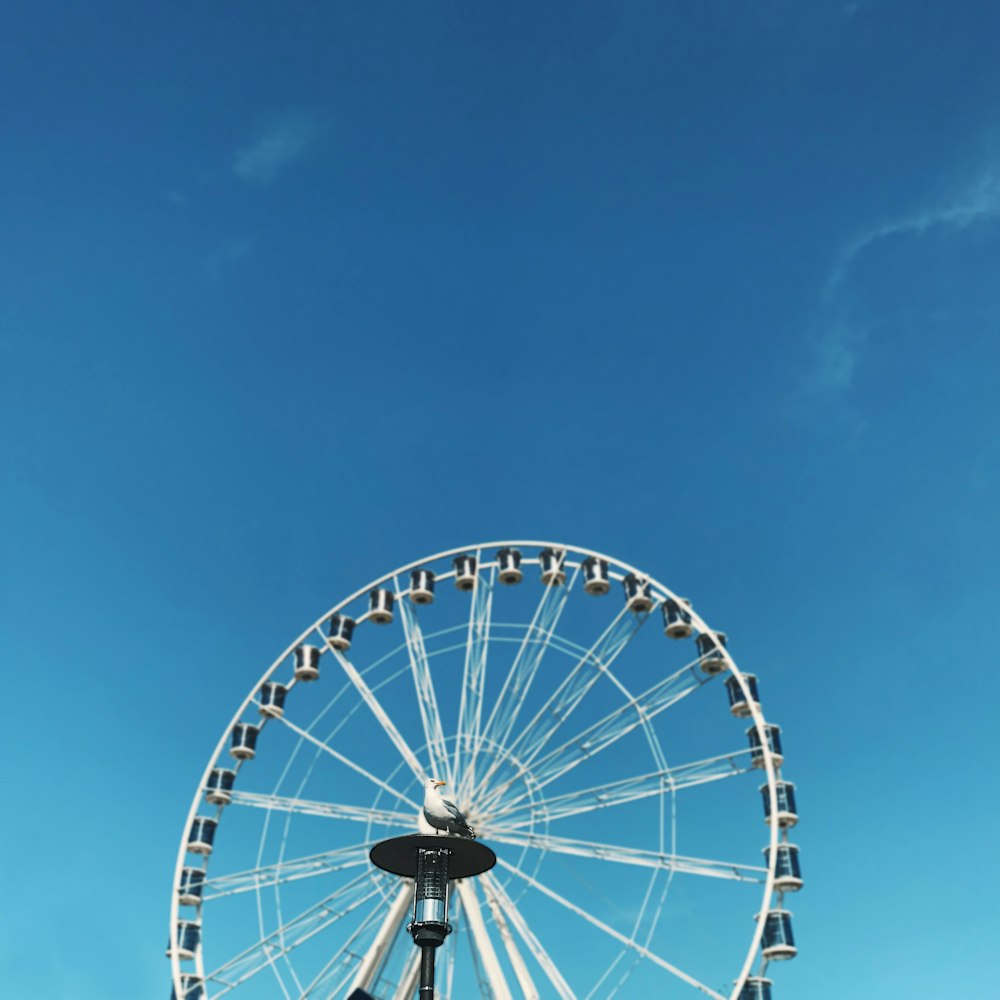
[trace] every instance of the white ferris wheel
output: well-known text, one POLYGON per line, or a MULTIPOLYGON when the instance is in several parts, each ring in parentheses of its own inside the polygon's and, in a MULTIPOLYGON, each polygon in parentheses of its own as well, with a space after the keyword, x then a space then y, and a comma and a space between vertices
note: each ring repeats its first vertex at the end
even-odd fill
POLYGON ((780 728, 765 720, 755 675, 738 670, 723 633, 709 627, 693 605, 641 570, 596 552, 554 543, 512 540, 450 550, 396 569, 355 592, 309 625, 250 687, 208 760, 185 822, 172 887, 168 948, 175 997, 191 1000, 414 1000, 420 961, 406 934, 411 888, 369 863, 369 849, 382 838, 429 832, 420 810, 425 780, 438 778, 499 860, 492 872, 453 884, 452 933, 441 950, 437 995, 443 1000, 707 996, 722 1000, 772 1000, 768 963, 796 955, 785 895, 802 887, 797 848, 787 837, 797 820, 794 785, 781 778, 780 728))

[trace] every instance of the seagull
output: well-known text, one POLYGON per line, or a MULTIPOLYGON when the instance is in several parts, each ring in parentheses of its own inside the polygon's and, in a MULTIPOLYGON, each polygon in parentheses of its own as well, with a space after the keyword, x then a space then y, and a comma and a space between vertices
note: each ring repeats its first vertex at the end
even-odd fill
POLYGON ((476 839, 476 833, 468 824, 463 814, 454 803, 442 797, 437 789, 447 782, 432 778, 425 781, 425 792, 423 806, 423 814, 429 825, 437 830, 441 830, 470 839, 476 839))

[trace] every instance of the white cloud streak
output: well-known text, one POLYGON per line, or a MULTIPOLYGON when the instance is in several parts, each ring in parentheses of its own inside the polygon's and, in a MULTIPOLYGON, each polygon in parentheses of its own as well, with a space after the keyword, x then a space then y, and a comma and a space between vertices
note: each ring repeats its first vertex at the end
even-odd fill
POLYGON ((812 368, 809 374, 808 384, 810 388, 837 391, 843 391, 849 389, 853 381, 860 354, 867 339, 866 332, 857 328, 844 318, 840 319, 823 330, 822 334, 814 338, 811 344, 812 354, 812 368))
POLYGON ((843 246, 836 258, 824 288, 823 301, 824 320, 809 340, 811 363, 805 380, 806 388, 843 393, 851 387, 868 337, 867 327, 854 316, 846 294, 846 288, 851 272, 868 249, 881 241, 891 238, 919 237, 936 228, 961 229, 977 223, 1000 219, 1000 166, 991 165, 970 182, 961 186, 953 196, 925 209, 869 229, 843 246))
POLYGON ((233 169, 237 177, 247 182, 262 185, 270 184, 277 176, 279 172, 304 154, 320 135, 321 127, 314 117, 300 113, 288 113, 284 118, 265 130, 251 144, 236 152, 233 163, 233 169))
POLYGON ((946 202, 868 230, 842 248, 826 286, 827 297, 836 294, 855 260, 868 247, 886 238, 896 236, 919 236, 936 227, 947 226, 962 228, 977 222, 1000 217, 1000 167, 992 166, 964 188, 954 197, 946 202))

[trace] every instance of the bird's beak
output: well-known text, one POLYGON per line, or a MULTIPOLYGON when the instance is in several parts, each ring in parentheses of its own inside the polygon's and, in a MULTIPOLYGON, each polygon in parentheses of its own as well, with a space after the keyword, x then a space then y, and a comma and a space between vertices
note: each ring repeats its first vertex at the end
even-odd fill
POLYGON ((436 781, 435 784, 437 786, 442 786, 446 785, 446 781, 436 781))

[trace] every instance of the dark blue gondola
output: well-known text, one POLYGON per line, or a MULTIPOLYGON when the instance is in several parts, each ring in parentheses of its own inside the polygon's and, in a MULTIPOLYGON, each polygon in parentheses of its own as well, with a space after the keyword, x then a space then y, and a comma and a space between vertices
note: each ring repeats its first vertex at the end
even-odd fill
MULTIPOLYGON (((778 825, 782 828, 790 828, 795 826, 799 820, 796 804, 794 783, 785 781, 776 781, 777 817, 778 825)), ((771 812, 771 805, 768 784, 762 784, 760 790, 763 798, 765 822, 770 824, 771 812)))
POLYGON ((351 617, 334 613, 331 617, 329 624, 328 637, 329 645, 338 651, 345 651, 350 648, 356 623, 351 617))
POLYGON ((178 996, 176 989, 172 989, 171 996, 171 1000, 203 1000, 204 996, 204 991, 201 978, 196 975, 190 974, 183 974, 181 977, 181 992, 178 996))
POLYGON ((257 739, 260 731, 259 727, 246 723, 237 723, 232 727, 230 753, 235 759, 243 761, 250 760, 255 756, 257 739))
POLYGON ((305 644, 297 647, 294 651, 294 676, 296 681, 309 682, 317 680, 320 675, 320 658, 321 652, 319 648, 312 645, 305 644))
POLYGON ((393 620, 393 614, 394 596, 391 591, 384 588, 376 588, 369 592, 369 619, 376 624, 390 624, 393 620))
POLYGON ((411 585, 409 595, 411 602, 416 605, 428 605, 434 601, 435 574, 427 569, 418 569, 411 572, 411 585))
POLYGON ((696 639, 696 644, 700 659, 700 665, 703 672, 710 675, 718 674, 726 670, 728 666, 726 659, 721 650, 727 646, 727 635, 723 632, 705 632, 698 635, 696 639))
POLYGON ((689 609, 689 602, 685 599, 668 598, 662 606, 662 613, 665 633, 668 638, 678 640, 690 637, 693 631, 692 619, 689 609))
POLYGON ((206 785, 205 795, 208 802, 214 805, 224 806, 231 802, 231 794, 235 779, 235 771, 223 768, 213 768, 209 775, 206 785))
POLYGON ((498 578, 502 584, 509 585, 519 584, 523 578, 523 573, 520 567, 522 556, 520 551, 516 548, 504 547, 497 551, 498 578))
POLYGON ((773 984, 771 980, 763 977, 751 976, 745 981, 744 985, 741 989, 738 1000, 772 1000, 772 995, 771 988, 773 984))
POLYGON ((753 707, 759 708, 759 695, 756 675, 747 673, 742 675, 750 696, 749 702, 736 676, 730 676, 725 683, 730 705, 730 711, 735 717, 751 717, 753 707))
POLYGON ((541 568, 541 582, 548 586, 562 585, 565 581, 564 561, 566 553, 561 550, 552 548, 545 548, 538 554, 541 568))
MULTIPOLYGON (((781 741, 781 730, 779 726, 774 724, 765 724, 764 728, 768 746, 771 751, 773 764, 776 768, 781 766, 784 760, 781 741)), ((751 763, 753 767, 764 769, 765 765, 765 756, 756 726, 752 726, 746 730, 751 750, 751 763)))
POLYGON ((623 578, 622 582, 626 603, 626 608, 630 611, 637 614, 647 613, 653 608, 654 602, 651 592, 651 586, 649 582, 638 577, 634 574, 630 573, 623 578))
POLYGON ((792 930, 791 917, 791 912, 783 909, 772 909, 767 914, 762 941, 762 954, 766 960, 785 960, 793 958, 797 953, 792 930))
POLYGON ((178 889, 178 900, 180 904, 192 906, 201 905, 205 873, 203 869, 191 867, 183 867, 181 873, 178 889))
POLYGON ((175 940, 173 944, 169 941, 166 951, 167 957, 171 957, 174 952, 179 960, 190 960, 194 958, 200 942, 201 929, 199 922, 182 920, 177 922, 175 930, 175 940))
POLYGON ((589 595, 596 596, 602 596, 608 593, 610 589, 609 565, 606 560, 593 556, 589 556, 583 560, 581 567, 584 579, 584 592, 589 595))
MULTIPOLYGON (((804 884, 802 879, 799 858, 799 850, 796 845, 788 843, 780 843, 777 847, 774 888, 779 892, 792 892, 800 890, 804 884)), ((764 852, 766 862, 770 865, 770 847, 765 847, 764 852)))
POLYGON ((265 682, 260 689, 260 700, 259 711, 262 716, 269 718, 283 718, 287 689, 284 685, 273 682, 265 682))
POLYGON ((461 591, 470 591, 474 589, 476 583, 477 571, 476 559, 470 555, 461 555, 452 560, 455 571, 455 587, 461 591))
POLYGON ((187 849, 193 853, 208 855, 212 852, 217 823, 215 819, 208 817, 195 817, 192 821, 188 839, 187 849))

